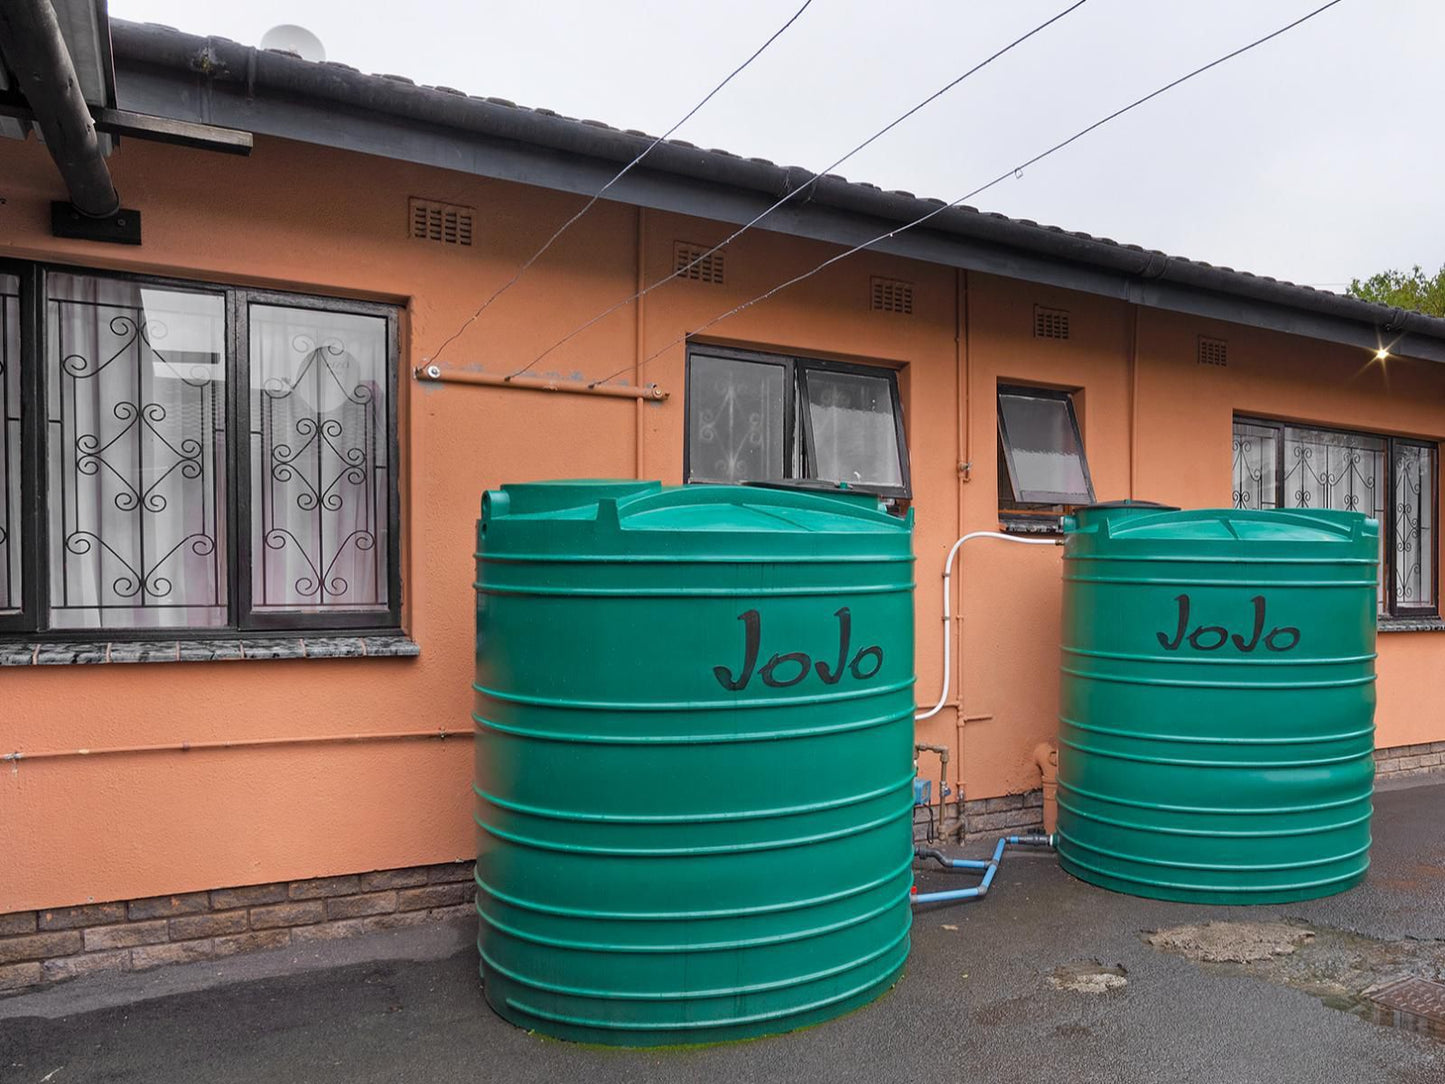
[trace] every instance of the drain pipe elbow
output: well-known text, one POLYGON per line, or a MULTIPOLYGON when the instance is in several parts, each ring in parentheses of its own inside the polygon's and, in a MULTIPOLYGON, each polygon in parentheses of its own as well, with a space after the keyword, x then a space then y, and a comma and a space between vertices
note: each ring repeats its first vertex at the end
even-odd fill
POLYGON ((1043 826, 1045 836, 1052 838, 1057 828, 1058 749, 1051 743, 1041 743, 1034 748, 1034 759, 1040 770, 1043 801, 1043 826))
POLYGON ((44 138, 47 149, 67 187, 73 207, 86 216, 105 219, 121 207, 80 82, 51 0, 19 0, 0 5, 0 40, 4 45, 4 58, 14 72, 44 138))

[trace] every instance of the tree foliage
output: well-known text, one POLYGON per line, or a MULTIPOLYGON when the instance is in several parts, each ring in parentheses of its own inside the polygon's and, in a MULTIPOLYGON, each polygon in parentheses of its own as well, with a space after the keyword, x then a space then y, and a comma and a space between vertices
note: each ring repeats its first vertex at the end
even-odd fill
POLYGON ((1415 265, 1410 271, 1388 270, 1376 274, 1364 280, 1353 279, 1347 290, 1348 295, 1364 300, 1415 311, 1437 317, 1445 317, 1445 266, 1432 276, 1425 274, 1420 265, 1415 265))

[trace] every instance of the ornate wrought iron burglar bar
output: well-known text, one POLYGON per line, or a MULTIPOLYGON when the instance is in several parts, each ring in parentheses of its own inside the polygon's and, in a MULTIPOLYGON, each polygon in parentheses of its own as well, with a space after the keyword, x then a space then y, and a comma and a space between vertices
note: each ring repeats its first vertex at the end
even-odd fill
POLYGON ((1235 419, 1233 441, 1233 505, 1237 508, 1312 508, 1360 511, 1381 521, 1383 526, 1379 599, 1382 612, 1400 617, 1438 614, 1434 527, 1437 507, 1436 449, 1433 444, 1409 439, 1300 426, 1255 419, 1235 419))
POLYGON ((223 296, 139 287, 122 281, 54 274, 48 280, 47 417, 51 624, 59 628, 222 627, 227 623, 225 537, 219 512, 224 501, 225 415, 223 408, 225 319, 223 296))

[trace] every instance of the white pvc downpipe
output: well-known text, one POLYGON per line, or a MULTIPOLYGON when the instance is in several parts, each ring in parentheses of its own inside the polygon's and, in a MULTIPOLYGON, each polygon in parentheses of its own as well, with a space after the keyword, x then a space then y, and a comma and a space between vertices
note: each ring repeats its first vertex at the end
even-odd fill
POLYGON ((942 689, 937 703, 929 710, 917 713, 914 720, 921 721, 931 718, 942 710, 949 698, 952 677, 951 666, 952 655, 951 646, 952 615, 951 610, 951 580, 953 565, 964 543, 974 538, 990 538, 1007 542, 1031 545, 1062 545, 1062 539, 1054 537, 1042 538, 1030 538, 993 531, 976 531, 965 534, 952 545, 945 562, 943 577, 943 678, 942 689))

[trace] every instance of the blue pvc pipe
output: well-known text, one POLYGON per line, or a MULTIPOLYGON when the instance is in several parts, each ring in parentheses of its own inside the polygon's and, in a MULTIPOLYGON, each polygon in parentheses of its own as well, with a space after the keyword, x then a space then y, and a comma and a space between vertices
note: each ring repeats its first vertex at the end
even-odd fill
POLYGON ((983 894, 979 887, 967 889, 914 894, 911 898, 914 905, 946 901, 959 901, 978 898, 983 894))
POLYGON ((930 851, 920 857, 931 858, 951 868, 985 871, 979 886, 969 888, 926 893, 914 893, 911 898, 913 905, 940 902, 958 902, 981 898, 988 893, 1007 845, 1053 846, 1053 835, 1014 835, 999 838, 990 861, 984 861, 946 858, 936 851, 930 851))

